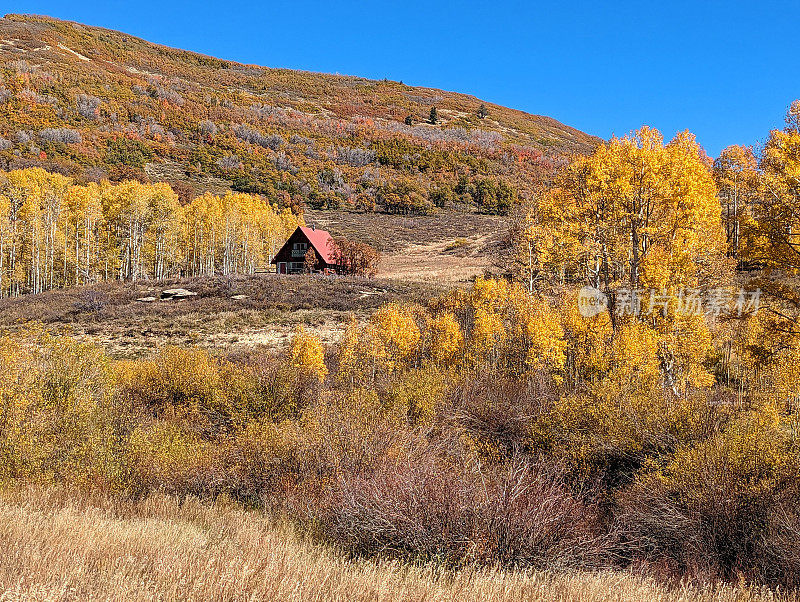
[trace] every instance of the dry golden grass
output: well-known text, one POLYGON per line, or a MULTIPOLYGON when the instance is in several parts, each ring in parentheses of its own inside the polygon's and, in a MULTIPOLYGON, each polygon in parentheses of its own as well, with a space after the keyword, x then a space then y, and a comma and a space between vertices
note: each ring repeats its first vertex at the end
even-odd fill
POLYGON ((387 278, 406 281, 435 282, 452 284, 469 281, 475 277, 483 275, 492 268, 491 258, 480 250, 485 240, 486 236, 472 239, 451 239, 436 243, 412 244, 399 251, 388 254, 381 258, 380 266, 381 274, 387 278))
MULTIPOLYGON (((315 224, 330 231, 333 236, 342 236, 370 244, 378 249, 384 257, 401 251, 413 245, 424 245, 444 242, 463 237, 473 239, 482 238, 486 244, 503 235, 508 228, 508 217, 466 212, 450 209, 438 210, 435 214, 405 216, 376 212, 360 213, 341 210, 329 211, 320 211, 309 209, 304 213, 307 224, 315 224)), ((384 278, 383 269, 379 265, 379 276, 384 278)))
POLYGON ((357 213, 342 211, 306 211, 306 223, 314 223, 330 230, 332 234, 368 243, 379 249, 382 255, 378 267, 378 278, 405 282, 454 284, 467 281, 494 269, 492 263, 498 241, 508 228, 507 217, 459 212, 448 208, 431 215, 403 216, 380 213, 357 213))
POLYGON ((72 496, 61 490, 11 490, 0 495, 0 600, 395 600, 458 601, 514 600, 539 601, 572 600, 602 601, 621 600, 705 600, 712 601, 797 599, 743 586, 682 586, 673 590, 641 576, 614 572, 561 574, 481 570, 452 573, 430 566, 411 567, 388 561, 351 560, 314 543, 291 527, 230 504, 219 503, 213 506, 190 500, 180 505, 172 498, 157 496, 135 503, 72 496))

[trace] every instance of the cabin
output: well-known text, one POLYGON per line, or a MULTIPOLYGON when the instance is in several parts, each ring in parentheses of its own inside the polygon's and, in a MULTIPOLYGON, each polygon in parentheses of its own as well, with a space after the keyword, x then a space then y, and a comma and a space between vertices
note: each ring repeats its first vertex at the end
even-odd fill
POLYGON ((276 266, 276 274, 298 274, 304 271, 306 254, 310 247, 314 249, 316 256, 316 263, 312 271, 327 273, 339 271, 339 267, 335 262, 335 244, 332 237, 327 231, 318 229, 313 225, 309 227, 298 227, 270 262, 276 266))

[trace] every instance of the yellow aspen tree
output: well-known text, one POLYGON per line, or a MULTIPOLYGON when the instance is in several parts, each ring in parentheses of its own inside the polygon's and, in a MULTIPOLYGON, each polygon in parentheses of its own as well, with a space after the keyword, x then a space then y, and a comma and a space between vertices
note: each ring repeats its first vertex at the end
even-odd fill
POLYGON ((99 188, 96 184, 92 183, 86 186, 72 186, 66 196, 66 216, 64 235, 65 253, 65 279, 73 284, 92 282, 100 276, 97 271, 98 256, 100 252, 99 233, 99 228, 103 218, 99 188), (72 273, 67 274, 67 268, 72 273))
POLYGON ((795 340, 777 356, 775 360, 761 365, 761 372, 759 397, 766 402, 778 403, 781 411, 790 414, 795 414, 800 407, 800 371, 796 370, 800 362, 800 342, 795 340))
POLYGON ((8 268, 6 256, 12 233, 10 218, 10 213, 11 207, 9 199, 0 193, 0 298, 5 297, 6 291, 11 287, 7 273, 8 268))
POLYGON ((65 214, 65 198, 72 185, 72 180, 59 174, 53 174, 47 173, 43 182, 43 207, 45 234, 46 277, 45 288, 52 289, 58 286, 66 286, 66 275, 62 269, 63 261, 61 257, 62 252, 67 252, 63 245, 66 239, 64 230, 65 214))
POLYGON ((724 224, 729 256, 739 260, 743 231, 747 230, 752 217, 752 210, 758 196, 760 184, 760 177, 756 158, 751 147, 733 145, 724 149, 714 163, 714 176, 722 206, 724 224))
POLYGON ((27 272, 24 257, 25 249, 27 245, 25 217, 25 206, 30 193, 23 180, 21 171, 4 174, 0 182, 2 193, 7 209, 7 233, 5 238, 6 270, 8 274, 8 282, 7 289, 10 294, 21 294, 25 285, 23 275, 27 272))
POLYGON ((523 215, 518 217, 519 223, 514 227, 516 260, 521 281, 531 294, 539 281, 548 282, 548 276, 562 285, 568 276, 575 277, 574 271, 579 265, 573 260, 583 254, 583 237, 580 230, 581 221, 580 208, 574 194, 561 187, 555 187, 538 196, 535 200, 520 206, 520 211, 524 211, 523 215))
POLYGON ((565 352, 565 368, 571 387, 576 388, 582 383, 593 385, 599 383, 608 371, 610 366, 610 347, 612 343, 613 333, 611 321, 608 312, 602 312, 595 316, 587 318, 578 314, 576 301, 575 305, 576 311, 564 317, 565 338, 567 345, 565 352))
POLYGON ((620 327, 611 347, 611 368, 603 384, 603 391, 606 397, 633 395, 639 392, 648 392, 656 389, 660 381, 661 375, 659 356, 659 344, 657 333, 641 322, 631 322, 620 327))
POLYGON ((780 317, 778 328, 800 334, 800 287, 793 284, 791 278, 800 274, 800 132, 795 121, 786 118, 791 127, 772 131, 762 153, 761 162, 763 192, 753 210, 753 223, 750 227, 754 244, 746 250, 745 259, 765 267, 768 271, 759 283, 781 307, 775 307, 776 315, 780 317), (772 278, 773 271, 781 275, 777 278, 772 278))
POLYGON ((475 280, 471 293, 471 303, 476 310, 479 308, 493 312, 503 312, 507 306, 509 294, 509 284, 505 279, 500 279, 479 277, 475 280))
POLYGON ((168 184, 160 183, 148 186, 148 225, 145 237, 145 251, 146 263, 149 268, 149 275, 156 279, 161 279, 177 273, 176 267, 179 262, 180 240, 182 236, 182 211, 177 196, 168 184))
POLYGON ((719 200, 707 157, 690 133, 684 132, 665 145, 659 132, 646 126, 629 137, 615 138, 601 146, 590 156, 576 159, 560 179, 559 188, 543 201, 536 218, 541 221, 540 230, 551 228, 558 234, 552 242, 540 245, 543 258, 558 257, 558 269, 582 276, 583 281, 609 293, 621 286, 631 288, 689 285, 696 282, 725 251, 719 200), (560 242, 562 238, 569 242, 565 246, 560 242))
POLYGON ((430 352, 432 360, 439 366, 447 367, 456 365, 464 346, 464 336, 458 323, 453 314, 448 312, 440 314, 431 320, 428 325, 428 330, 430 334, 430 352))
POLYGON ((137 280, 142 274, 143 247, 148 225, 148 218, 149 212, 147 186, 133 181, 125 181, 115 186, 109 187, 104 191, 103 200, 104 213, 109 224, 111 233, 115 241, 115 246, 120 254, 117 260, 118 268, 117 275, 119 279, 128 279, 137 280))
POLYGON ((220 197, 207 193, 194 199, 184 212, 185 217, 186 255, 187 269, 191 275, 205 276, 214 274, 218 258, 222 255, 218 252, 221 246, 221 228, 223 209, 220 197))
POLYGON ((559 382, 563 379, 563 374, 566 358, 566 342, 564 338, 564 332, 559 314, 551 308, 546 299, 538 298, 529 301, 523 315, 524 332, 526 339, 526 346, 525 365, 526 371, 533 372, 545 369, 559 382))
POLYGON ((414 316, 414 309, 410 306, 391 303, 380 308, 371 318, 368 332, 372 337, 376 344, 373 352, 381 359, 389 372, 405 368, 413 363, 419 352, 421 333, 414 316))
POLYGON ((795 396, 791 379, 780 375, 782 370, 792 371, 790 367, 797 356, 796 350, 800 336, 800 287, 795 283, 800 272, 800 124, 797 117, 800 112, 800 102, 795 101, 787 112, 785 129, 772 131, 761 153, 758 169, 758 191, 743 217, 741 227, 740 258, 744 263, 762 268, 757 278, 751 280, 750 287, 762 289, 761 311, 747 320, 748 328, 743 335, 733 340, 728 350, 732 356, 733 370, 743 373, 739 376, 739 394, 743 395, 747 389, 756 400, 780 394, 790 405, 795 396))
POLYGON ((329 373, 324 361, 324 349, 321 342, 317 336, 309 332, 302 326, 298 326, 293 337, 289 351, 290 365, 300 376, 312 378, 322 382, 329 373))
POLYGON ((478 364, 485 362, 494 365, 499 361, 503 342, 506 338, 506 331, 501 315, 483 307, 479 307, 474 313, 474 319, 471 329, 469 344, 470 355, 473 361, 478 364))
POLYGON ((339 343, 337 357, 338 361, 337 380, 343 384, 354 385, 358 376, 365 367, 365 362, 361 352, 361 344, 363 337, 361 330, 353 315, 351 315, 343 337, 339 343))
POLYGON ((39 167, 9 172, 4 181, 5 196, 9 199, 12 236, 11 246, 10 269, 18 291, 40 292, 57 285, 56 266, 60 240, 60 229, 64 207, 64 198, 72 180, 58 174, 50 174, 39 167))
MULTIPOLYGON (((712 350, 706 327, 701 321, 676 323, 674 312, 667 316, 666 323, 654 324, 641 313, 630 315, 615 310, 620 292, 654 290, 675 297, 680 289, 707 287, 728 283, 733 263, 725 258, 726 242, 723 232, 721 207, 709 160, 690 132, 682 132, 666 145, 659 131, 644 127, 631 135, 600 145, 592 155, 575 160, 559 180, 559 188, 550 195, 566 208, 564 212, 540 210, 541 230, 551 226, 555 232, 571 241, 566 248, 552 241, 541 257, 559 256, 560 273, 551 275, 551 279, 563 282, 565 272, 577 281, 602 290, 609 300, 612 334, 632 321, 646 321, 654 337, 663 339, 663 345, 656 345, 666 386, 682 390, 682 383, 690 382, 696 385, 708 383, 707 372, 699 367, 712 350), (687 333, 692 332, 692 355, 681 362, 672 342, 673 332, 687 333), (571 223, 563 223, 562 215, 571 223)), ((587 358, 573 353, 573 358, 584 362, 587 358)))

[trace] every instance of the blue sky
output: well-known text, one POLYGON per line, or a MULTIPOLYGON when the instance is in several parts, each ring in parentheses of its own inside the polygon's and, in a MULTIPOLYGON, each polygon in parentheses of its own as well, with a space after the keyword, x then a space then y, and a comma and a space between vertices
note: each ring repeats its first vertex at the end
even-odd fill
POLYGON ((310 1, 249 3, 238 0, 220 2, 147 0, 91 2, 18 0, 1 11, 35 13, 116 29, 159 43, 247 63, 398 80, 411 84, 470 93, 488 101, 548 116, 603 138, 627 133, 645 123, 659 129, 668 137, 689 128, 712 156, 731 143, 758 144, 771 128, 782 126, 785 109, 792 100, 800 97, 800 79, 795 68, 800 52, 800 2, 684 1, 592 2, 515 2, 508 0, 457 3, 413 0, 401 2, 310 1))

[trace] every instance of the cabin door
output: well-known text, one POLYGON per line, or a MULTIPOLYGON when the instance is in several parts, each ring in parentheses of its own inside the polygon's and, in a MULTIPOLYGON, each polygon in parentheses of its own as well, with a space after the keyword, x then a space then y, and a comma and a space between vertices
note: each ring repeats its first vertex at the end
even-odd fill
POLYGON ((278 265, 278 273, 281 274, 286 274, 287 272, 287 263, 285 262, 279 262, 278 265))

